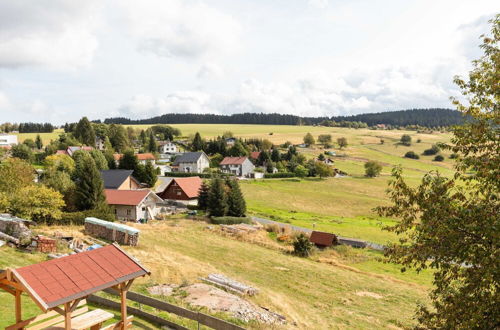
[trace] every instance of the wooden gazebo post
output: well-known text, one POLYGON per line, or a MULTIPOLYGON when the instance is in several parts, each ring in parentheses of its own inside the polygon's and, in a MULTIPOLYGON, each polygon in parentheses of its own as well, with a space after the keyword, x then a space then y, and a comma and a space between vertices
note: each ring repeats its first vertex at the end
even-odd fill
POLYGON ((15 292, 15 311, 16 323, 18 323, 22 321, 22 316, 21 297, 22 291, 18 289, 16 289, 15 292))
POLYGON ((125 330, 128 326, 127 315, 127 303, 126 305, 127 299, 127 292, 132 284, 133 283, 133 279, 127 282, 121 283, 118 288, 120 293, 121 301, 121 329, 125 330))

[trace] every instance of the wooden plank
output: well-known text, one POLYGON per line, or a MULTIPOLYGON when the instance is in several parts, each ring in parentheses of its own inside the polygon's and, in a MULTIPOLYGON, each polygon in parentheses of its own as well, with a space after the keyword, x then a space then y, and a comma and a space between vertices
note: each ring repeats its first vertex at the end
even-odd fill
POLYGON ((16 323, 18 323, 22 321, 22 314, 21 295, 22 291, 18 290, 16 290, 15 293, 15 309, 16 323))
MULTIPOLYGON (((133 307, 127 306, 128 313, 132 314, 145 320, 163 326, 167 326, 170 328, 178 330, 185 330, 189 329, 182 326, 157 316, 138 309, 133 307)), ((91 302, 104 306, 117 310, 121 309, 120 303, 101 297, 94 295, 90 295, 87 299, 91 302)))
MULTIPOLYGON (((101 330, 112 330, 119 329, 120 325, 121 327, 121 322, 117 322, 113 324, 111 324, 100 329, 101 330)), ((134 316, 133 317, 132 315, 127 317, 127 327, 131 327, 134 316)))
MULTIPOLYGON (((97 324, 101 324, 106 321, 113 318, 114 316, 113 314, 103 310, 97 309, 79 315, 71 318, 72 325, 72 329, 77 329, 77 330, 89 328, 97 324)), ((62 326, 64 324, 61 322, 52 326, 57 328, 62 326)))
POLYGON ((198 322, 211 328, 219 330, 245 330, 245 328, 239 326, 223 320, 212 316, 201 313, 198 313, 198 322))
POLYGON ((120 290, 121 308, 121 315, 122 329, 124 330, 126 329, 127 311, 127 292, 125 283, 122 283, 121 286, 120 290))
POLYGON ((1 289, 15 296, 16 294, 16 290, 15 290, 8 286, 4 284, 0 284, 0 289, 1 289))
MULTIPOLYGON (((31 327, 27 327, 27 329, 32 330, 37 330, 44 329, 50 326, 64 321, 64 316, 58 314, 57 312, 54 312, 53 316, 58 315, 59 315, 59 316, 46 321, 35 325, 31 327)), ((82 306, 84 307, 79 308, 72 313, 70 317, 74 317, 87 312, 88 311, 88 307, 86 306, 82 306)), ((51 313, 46 313, 49 314, 51 313)))
POLYGON ((68 302, 64 304, 64 319, 65 329, 67 330, 71 330, 72 328, 71 304, 72 303, 68 302))

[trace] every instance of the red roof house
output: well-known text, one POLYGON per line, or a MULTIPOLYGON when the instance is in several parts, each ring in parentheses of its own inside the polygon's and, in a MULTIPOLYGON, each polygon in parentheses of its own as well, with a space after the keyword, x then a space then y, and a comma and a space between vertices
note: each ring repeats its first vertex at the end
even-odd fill
POLYGON ((165 200, 173 200, 178 201, 189 204, 196 204, 199 193, 202 183, 201 177, 195 176, 194 177, 174 178, 170 181, 162 192, 158 193, 158 196, 165 200))
POLYGON ((153 192, 147 189, 139 190, 125 190, 105 189, 106 200, 109 205, 114 207, 116 217, 121 220, 136 221, 143 219, 153 219, 159 212, 160 207, 157 204, 164 201, 153 192))
POLYGON ((250 158, 256 160, 258 159, 261 153, 260 151, 255 151, 250 153, 250 158))

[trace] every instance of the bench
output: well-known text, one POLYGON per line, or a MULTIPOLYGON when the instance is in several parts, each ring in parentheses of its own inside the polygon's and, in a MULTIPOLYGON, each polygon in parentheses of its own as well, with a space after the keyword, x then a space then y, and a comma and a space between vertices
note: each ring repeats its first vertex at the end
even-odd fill
MULTIPOLYGON (((115 316, 113 314, 103 310, 97 309, 89 311, 86 300, 82 300, 78 304, 75 310, 71 314, 72 319, 71 328, 77 330, 89 329, 94 330, 101 329, 102 324, 106 321, 111 319, 115 316)), ((33 330, 50 329, 52 330, 65 328, 65 321, 64 317, 55 311, 49 311, 48 313, 42 314, 6 328, 6 330, 15 330, 24 328, 28 330, 33 330)), ((106 329, 114 329, 116 325, 111 325, 114 327, 107 326, 106 329)), ((127 318, 127 325, 131 323, 131 318, 127 318)))

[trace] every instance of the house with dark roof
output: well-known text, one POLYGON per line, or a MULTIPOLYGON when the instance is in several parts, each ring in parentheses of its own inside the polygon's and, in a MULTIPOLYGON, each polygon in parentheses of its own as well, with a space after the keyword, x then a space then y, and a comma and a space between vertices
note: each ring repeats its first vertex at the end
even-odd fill
POLYGON ((141 219, 154 219, 157 214, 160 213, 161 208, 158 204, 163 202, 163 200, 153 192, 148 189, 138 190, 123 190, 105 189, 106 200, 109 205, 114 207, 116 218, 120 220, 133 221, 138 221, 141 219))
POLYGON ((250 161, 248 157, 225 157, 220 164, 221 172, 226 173, 233 174, 240 177, 249 177, 254 172, 255 168, 254 164, 250 161))
POLYGON ((182 154, 176 158, 173 163, 173 167, 174 171, 190 173, 201 173, 207 168, 209 168, 209 164, 210 162, 208 156, 203 152, 188 152, 182 154))
POLYGON ((202 181, 200 177, 196 176, 197 177, 173 178, 164 186, 163 190, 157 193, 162 199, 167 200, 179 202, 184 204, 195 205, 197 204, 197 200, 199 195, 199 191, 202 184, 202 181))
POLYGON ((137 179, 132 176, 133 170, 125 170, 118 169, 114 170, 100 170, 102 181, 103 179, 105 189, 126 190, 134 190, 139 189, 142 187, 140 183, 137 179))

